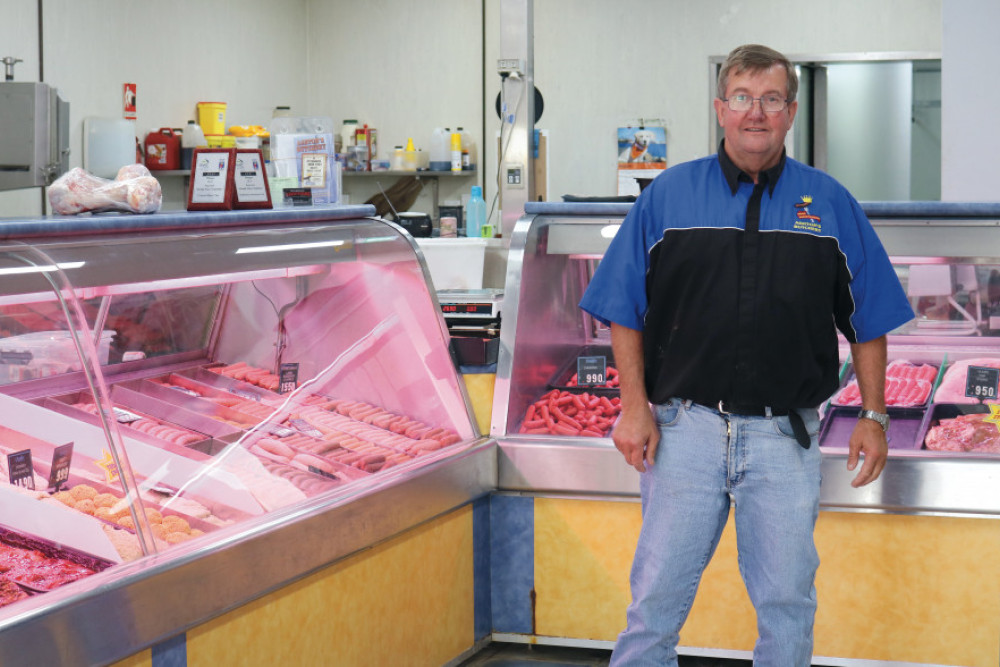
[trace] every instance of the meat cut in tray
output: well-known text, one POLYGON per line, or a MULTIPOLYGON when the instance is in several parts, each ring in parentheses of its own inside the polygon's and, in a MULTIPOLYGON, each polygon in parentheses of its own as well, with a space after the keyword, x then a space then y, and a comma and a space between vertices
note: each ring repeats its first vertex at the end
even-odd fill
POLYGON ((95 573, 92 569, 64 558, 50 557, 38 550, 11 545, 5 541, 0 541, 0 576, 4 580, 34 591, 48 591, 76 580, 95 573))
POLYGON ((103 570, 110 566, 110 562, 70 550, 41 539, 12 530, 6 527, 0 527, 0 607, 26 598, 28 593, 46 592, 103 570), (25 596, 15 591, 15 586, 21 589, 25 596))
MULTIPOLYGON (((980 402, 977 398, 965 396, 969 366, 1000 368, 1000 358, 973 358, 953 362, 946 369, 944 376, 934 396, 935 403, 971 404, 980 402)), ((985 403, 997 403, 998 399, 985 399, 985 403)))
POLYGON ((255 367, 244 362, 239 362, 225 366, 209 367, 208 370, 234 379, 247 382, 271 391, 277 391, 279 387, 279 377, 273 373, 265 369, 255 367))
MULTIPOLYGON (((52 497, 67 506, 111 524, 119 526, 131 532, 135 530, 135 525, 127 504, 121 495, 107 491, 101 492, 90 484, 77 484, 63 491, 56 492, 52 497)), ((175 514, 165 514, 145 500, 147 504, 144 511, 154 537, 168 544, 173 544, 189 540, 204 533, 201 529, 193 528, 190 520, 175 514)), ((211 519, 210 523, 223 523, 202 507, 204 515, 200 518, 204 521, 211 519)))
POLYGON ((953 418, 942 419, 928 430, 925 440, 925 447, 930 450, 956 452, 987 453, 1000 453, 1000 431, 996 423, 984 421, 990 413, 974 413, 972 414, 960 414, 953 418))
MULTIPOLYGON (((938 368, 930 364, 915 364, 902 359, 893 361, 887 366, 886 375, 885 396, 886 406, 903 407, 912 407, 926 404, 938 373, 938 368)), ((856 376, 852 378, 833 400, 834 405, 851 406, 861 406, 862 400, 856 376)))
POLYGON ((315 469, 335 478, 354 478, 355 474, 344 474, 351 470, 373 473, 416 458, 460 441, 458 434, 446 428, 437 428, 364 402, 328 399, 324 404, 302 406, 276 429, 272 428, 265 437, 249 438, 250 451, 272 461, 283 462, 306 470, 315 469))
POLYGON ((454 430, 429 424, 366 402, 298 392, 293 400, 295 406, 288 409, 287 396, 274 393, 278 378, 264 369, 242 362, 205 367, 150 379, 145 389, 164 399, 163 388, 169 389, 187 409, 242 428, 248 432, 238 440, 246 449, 257 457, 271 474, 286 480, 309 496, 341 484, 404 463, 461 441, 461 436, 454 430))
MULTIPOLYGON (((114 406, 115 413, 118 421, 121 425, 164 441, 183 446, 204 440, 206 436, 182 428, 175 425, 165 423, 147 416, 140 415, 131 410, 118 406, 114 406)), ((95 414, 98 414, 98 406, 94 403, 83 401, 72 404, 73 407, 95 414)))

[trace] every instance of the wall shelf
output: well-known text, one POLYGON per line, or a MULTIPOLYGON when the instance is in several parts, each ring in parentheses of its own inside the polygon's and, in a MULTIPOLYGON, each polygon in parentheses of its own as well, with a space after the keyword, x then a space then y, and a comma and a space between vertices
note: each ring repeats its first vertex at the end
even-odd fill
POLYGON ((361 177, 384 176, 394 177, 413 176, 438 178, 476 177, 478 174, 478 170, 465 170, 460 172, 444 171, 421 170, 415 171, 389 170, 382 171, 342 171, 342 176, 347 177, 361 177))
POLYGON ((341 171, 344 182, 343 189, 346 193, 348 188, 346 180, 352 177, 359 177, 362 181, 376 177, 396 179, 412 176, 429 181, 431 188, 432 211, 431 216, 433 221, 437 221, 439 217, 439 179, 472 178, 478 178, 478 170, 472 169, 458 172, 425 170, 411 171, 392 170, 378 171, 341 171))

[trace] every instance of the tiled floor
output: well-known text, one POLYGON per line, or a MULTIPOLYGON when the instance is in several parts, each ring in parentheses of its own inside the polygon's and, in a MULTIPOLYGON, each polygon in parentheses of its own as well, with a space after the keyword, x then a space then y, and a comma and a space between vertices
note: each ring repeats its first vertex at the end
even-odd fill
MULTIPOLYGON (((492 643, 462 663, 459 667, 539 667, 546 664, 555 667, 604 667, 609 664, 610 650, 575 648, 539 645, 492 643)), ((679 661, 680 667, 750 667, 751 663, 747 661, 682 656, 679 661)))

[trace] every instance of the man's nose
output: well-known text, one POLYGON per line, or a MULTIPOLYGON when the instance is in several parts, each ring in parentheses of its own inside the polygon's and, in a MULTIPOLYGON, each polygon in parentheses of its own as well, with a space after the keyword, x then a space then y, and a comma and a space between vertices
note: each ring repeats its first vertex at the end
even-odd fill
POLYGON ((766 115, 763 109, 763 103, 762 99, 758 98, 751 99, 751 107, 747 114, 756 117, 761 117, 766 115))

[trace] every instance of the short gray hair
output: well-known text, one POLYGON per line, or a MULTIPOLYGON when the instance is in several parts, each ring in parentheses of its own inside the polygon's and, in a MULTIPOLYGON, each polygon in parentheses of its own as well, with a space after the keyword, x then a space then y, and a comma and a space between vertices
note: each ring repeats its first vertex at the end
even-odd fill
POLYGON ((720 99, 725 99, 730 73, 738 75, 747 72, 759 72, 767 70, 776 65, 784 66, 787 76, 787 101, 794 101, 798 90, 798 79, 793 65, 783 54, 768 47, 757 44, 748 44, 737 47, 731 51, 720 69, 717 84, 717 94, 720 99))

